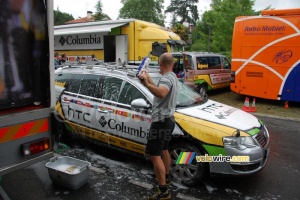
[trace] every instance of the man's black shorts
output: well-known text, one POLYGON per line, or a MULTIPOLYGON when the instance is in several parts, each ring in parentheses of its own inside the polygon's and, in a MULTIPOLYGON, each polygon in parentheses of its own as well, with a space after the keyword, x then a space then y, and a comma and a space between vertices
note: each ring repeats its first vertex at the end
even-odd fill
POLYGON ((145 151, 146 155, 150 155, 161 156, 162 152, 162 150, 167 150, 169 147, 169 141, 170 141, 172 136, 171 136, 175 126, 175 122, 174 117, 170 117, 168 118, 167 118, 162 121, 156 122, 152 122, 150 128, 148 136, 148 139, 145 151))

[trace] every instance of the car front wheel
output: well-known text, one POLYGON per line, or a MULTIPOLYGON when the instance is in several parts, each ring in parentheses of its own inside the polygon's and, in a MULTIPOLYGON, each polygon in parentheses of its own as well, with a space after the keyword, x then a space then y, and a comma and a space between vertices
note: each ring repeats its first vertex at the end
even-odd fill
POLYGON ((170 174, 172 178, 172 181, 174 181, 178 183, 181 183, 188 186, 194 185, 200 181, 203 177, 205 172, 206 164, 202 162, 197 162, 195 157, 190 164, 176 164, 176 162, 179 157, 181 152, 196 152, 196 155, 205 155, 197 147, 193 145, 186 142, 182 142, 182 143, 171 145, 170 149, 171 163, 171 167, 170 174))

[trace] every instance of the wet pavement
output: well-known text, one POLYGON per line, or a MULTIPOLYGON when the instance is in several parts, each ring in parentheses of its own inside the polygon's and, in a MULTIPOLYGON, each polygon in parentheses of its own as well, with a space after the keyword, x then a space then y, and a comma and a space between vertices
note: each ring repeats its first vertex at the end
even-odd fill
MULTIPOLYGON (((156 185, 153 175, 152 164, 144 159, 135 157, 129 154, 88 143, 72 144, 69 149, 61 154, 91 162, 92 166, 89 170, 88 183, 76 190, 71 190, 52 183, 49 177, 48 170, 45 166, 47 161, 42 162, 6 175, 2 177, 2 187, 11 200, 34 200, 41 199, 54 200, 64 199, 68 200, 91 199, 116 199, 125 200, 145 199, 152 191, 156 185)), ((264 169, 254 175, 241 177, 214 175, 206 178, 195 186, 191 187, 187 187, 179 183, 172 182, 172 199, 185 199, 189 200, 208 199, 242 199, 246 200, 259 199, 268 199, 272 200, 283 199, 289 199, 296 200, 300 199, 299 185, 300 181, 300 161, 298 160, 300 152, 300 124, 289 120, 275 119, 262 117, 269 130, 271 138, 271 149, 267 164, 264 169)))

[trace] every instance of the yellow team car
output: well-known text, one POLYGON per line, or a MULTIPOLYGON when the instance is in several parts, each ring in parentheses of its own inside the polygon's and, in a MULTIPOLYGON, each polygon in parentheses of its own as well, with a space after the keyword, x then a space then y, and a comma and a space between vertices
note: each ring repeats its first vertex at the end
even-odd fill
POLYGON ((196 91, 200 93, 205 93, 209 90, 211 90, 229 87, 231 78, 231 64, 229 60, 226 56, 219 54, 208 52, 172 52, 175 62, 173 68, 173 70, 179 80, 192 88, 196 91))
MULTIPOLYGON (((209 172, 238 175, 251 174, 257 172, 265 166, 269 150, 269 134, 263 123, 254 116, 241 110, 215 101, 209 100, 206 96, 202 96, 183 83, 179 82, 179 90, 175 115, 176 124, 170 143, 170 151, 172 160, 171 175, 173 179, 187 185, 195 184, 202 178, 205 172, 209 172), (181 152, 186 152, 194 157, 187 157, 184 161, 181 152), (249 158, 245 160, 233 159, 240 156, 249 158)), ((55 71, 57 96, 56 112, 69 133, 82 136, 86 140, 128 151, 138 155, 144 155, 145 146, 150 125, 153 100, 153 94, 139 82, 134 69, 129 69, 104 66, 92 67, 70 67, 60 68, 55 71)), ((152 80, 157 83, 161 76, 156 69, 149 69, 152 80)))

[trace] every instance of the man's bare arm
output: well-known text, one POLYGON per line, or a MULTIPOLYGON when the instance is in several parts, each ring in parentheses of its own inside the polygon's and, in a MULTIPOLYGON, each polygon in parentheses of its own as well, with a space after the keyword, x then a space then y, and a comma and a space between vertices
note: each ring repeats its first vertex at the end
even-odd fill
POLYGON ((151 91, 154 95, 155 96, 159 98, 164 98, 167 94, 169 90, 164 86, 157 87, 153 81, 150 77, 148 73, 146 72, 147 73, 143 73, 138 76, 138 77, 141 81, 141 83, 151 91))
POLYGON ((148 85, 145 85, 153 94, 155 96, 162 99, 163 98, 167 95, 169 90, 164 86, 156 87, 158 86, 149 83, 148 85))

